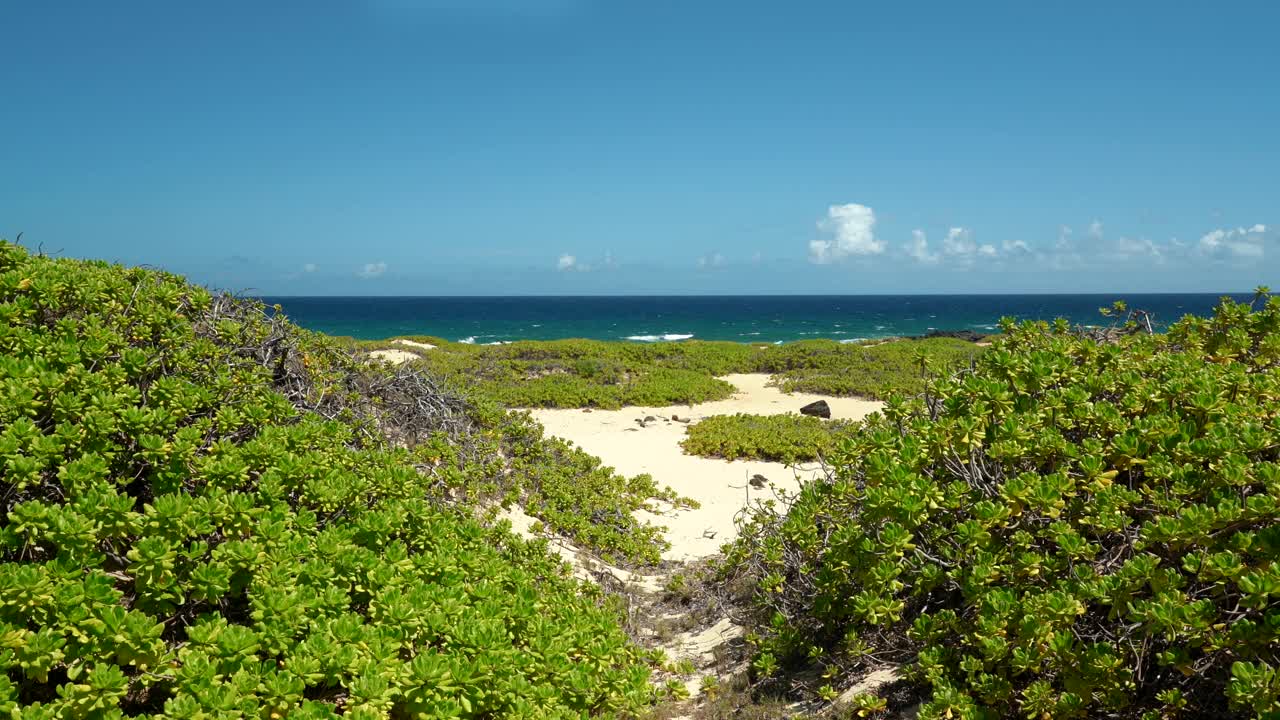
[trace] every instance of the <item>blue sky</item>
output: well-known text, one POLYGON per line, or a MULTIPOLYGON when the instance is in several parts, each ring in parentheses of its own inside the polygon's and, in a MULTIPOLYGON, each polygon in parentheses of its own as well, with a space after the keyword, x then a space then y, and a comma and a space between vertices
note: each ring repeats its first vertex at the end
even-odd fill
POLYGON ((0 235, 51 251, 165 267, 218 287, 274 294, 473 294, 1229 291, 1280 280, 1280 42, 1280 4, 1270 2, 876 3, 828 2, 592 2, 588 0, 384 0, 181 3, 15 2, 0 4, 6 58, 0 69, 0 235))

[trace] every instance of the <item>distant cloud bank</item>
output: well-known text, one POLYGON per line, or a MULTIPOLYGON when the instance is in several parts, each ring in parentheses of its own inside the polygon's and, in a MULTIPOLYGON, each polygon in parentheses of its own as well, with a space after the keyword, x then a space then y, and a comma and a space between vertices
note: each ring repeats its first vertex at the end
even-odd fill
POLYGON ((387 271, 388 267, 387 263, 383 262, 378 262, 374 263, 367 263, 362 268, 357 271, 357 275, 363 279, 372 279, 380 277, 387 271))
MULTIPOLYGON (((1077 269, 1139 260, 1161 265, 1176 262, 1242 262, 1264 258, 1271 233, 1265 224, 1214 229, 1206 233, 1195 243, 1182 242, 1176 238, 1160 241, 1142 236, 1123 235, 1109 236, 1102 220, 1094 218, 1079 235, 1069 225, 1060 225, 1056 239, 1041 247, 1021 239, 1009 239, 997 242, 979 241, 974 230, 960 226, 949 226, 937 245, 931 244, 928 232, 922 228, 912 229, 909 239, 895 246, 876 234, 877 217, 872 207, 857 202, 829 206, 826 215, 817 221, 817 229, 825 236, 808 242, 809 262, 821 265, 837 264, 848 259, 884 256, 919 265, 965 269, 979 266, 1010 267, 1012 263, 1036 263, 1051 269, 1077 269)), ((707 266, 708 258, 701 258, 698 267, 707 266)))

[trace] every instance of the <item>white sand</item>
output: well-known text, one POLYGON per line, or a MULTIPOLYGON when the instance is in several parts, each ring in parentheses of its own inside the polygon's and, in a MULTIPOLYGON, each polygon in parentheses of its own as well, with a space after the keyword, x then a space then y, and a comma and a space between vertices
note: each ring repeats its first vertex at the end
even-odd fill
POLYGON ((419 359, 421 357, 416 353, 405 350, 394 349, 370 350, 369 356, 375 359, 382 360, 393 365, 397 365, 419 359))
MULTIPOLYGON (((381 349, 368 352, 371 358, 381 360, 394 365, 398 365, 421 358, 420 352, 397 349, 381 349)), ((418 351, 425 351, 434 350, 436 346, 402 338, 393 340, 392 343, 413 348, 418 351)))
POLYGON ((428 343, 424 343, 401 338, 391 341, 394 343, 403 345, 423 350, 432 350, 436 348, 436 346, 428 343))
POLYGON ((614 411, 534 410, 532 415, 546 427, 548 433, 571 441, 625 475, 650 473, 660 485, 670 486, 681 495, 699 501, 701 508, 657 515, 642 511, 636 514, 641 519, 669 527, 666 536, 672 546, 663 559, 686 561, 711 556, 736 535, 734 518, 749 501, 774 497, 769 488, 756 489, 747 482, 755 474, 764 475, 773 485, 791 492, 797 489, 801 480, 813 478, 820 470, 814 464, 791 469, 781 463, 758 461, 729 461, 685 455, 678 444, 685 436, 686 424, 665 419, 674 416, 696 420, 713 415, 744 413, 768 415, 796 412, 803 405, 825 398, 831 407, 833 419, 859 419, 883 407, 881 402, 852 398, 829 398, 803 393, 787 394, 767 385, 768 375, 740 374, 724 377, 740 391, 730 399, 691 406, 652 408, 628 408, 614 411), (635 421, 648 416, 659 418, 642 429, 635 421))

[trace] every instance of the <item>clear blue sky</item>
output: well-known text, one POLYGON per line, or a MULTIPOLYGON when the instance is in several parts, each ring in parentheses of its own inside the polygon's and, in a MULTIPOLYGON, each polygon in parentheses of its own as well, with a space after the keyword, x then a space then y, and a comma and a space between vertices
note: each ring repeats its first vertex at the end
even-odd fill
POLYGON ((585 0, 381 0, 188 3, 8 2, 0 5, 5 60, 0 64, 0 235, 51 251, 166 267, 217 287, 283 294, 819 293, 1001 291, 1228 291, 1280 280, 1280 2, 1220 2, 600 2, 585 0))

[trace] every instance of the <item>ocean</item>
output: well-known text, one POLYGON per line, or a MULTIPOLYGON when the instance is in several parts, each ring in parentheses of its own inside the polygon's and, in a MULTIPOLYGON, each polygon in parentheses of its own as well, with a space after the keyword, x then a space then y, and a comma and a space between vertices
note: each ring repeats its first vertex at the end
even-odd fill
POLYGON ((775 343, 810 338, 827 338, 850 341, 880 337, 924 334, 932 329, 994 331, 1001 316, 1050 320, 1062 316, 1077 324, 1104 324, 1099 309, 1119 299, 1153 314, 1157 323, 1167 324, 1187 314, 1208 315, 1222 296, 1215 294, 1118 294, 1112 295, 705 296, 527 297, 265 297, 264 302, 281 305, 285 314, 301 326, 330 334, 373 340, 403 335, 430 335, 461 342, 492 344, 524 339, 585 338, 642 342, 690 339, 775 343))

